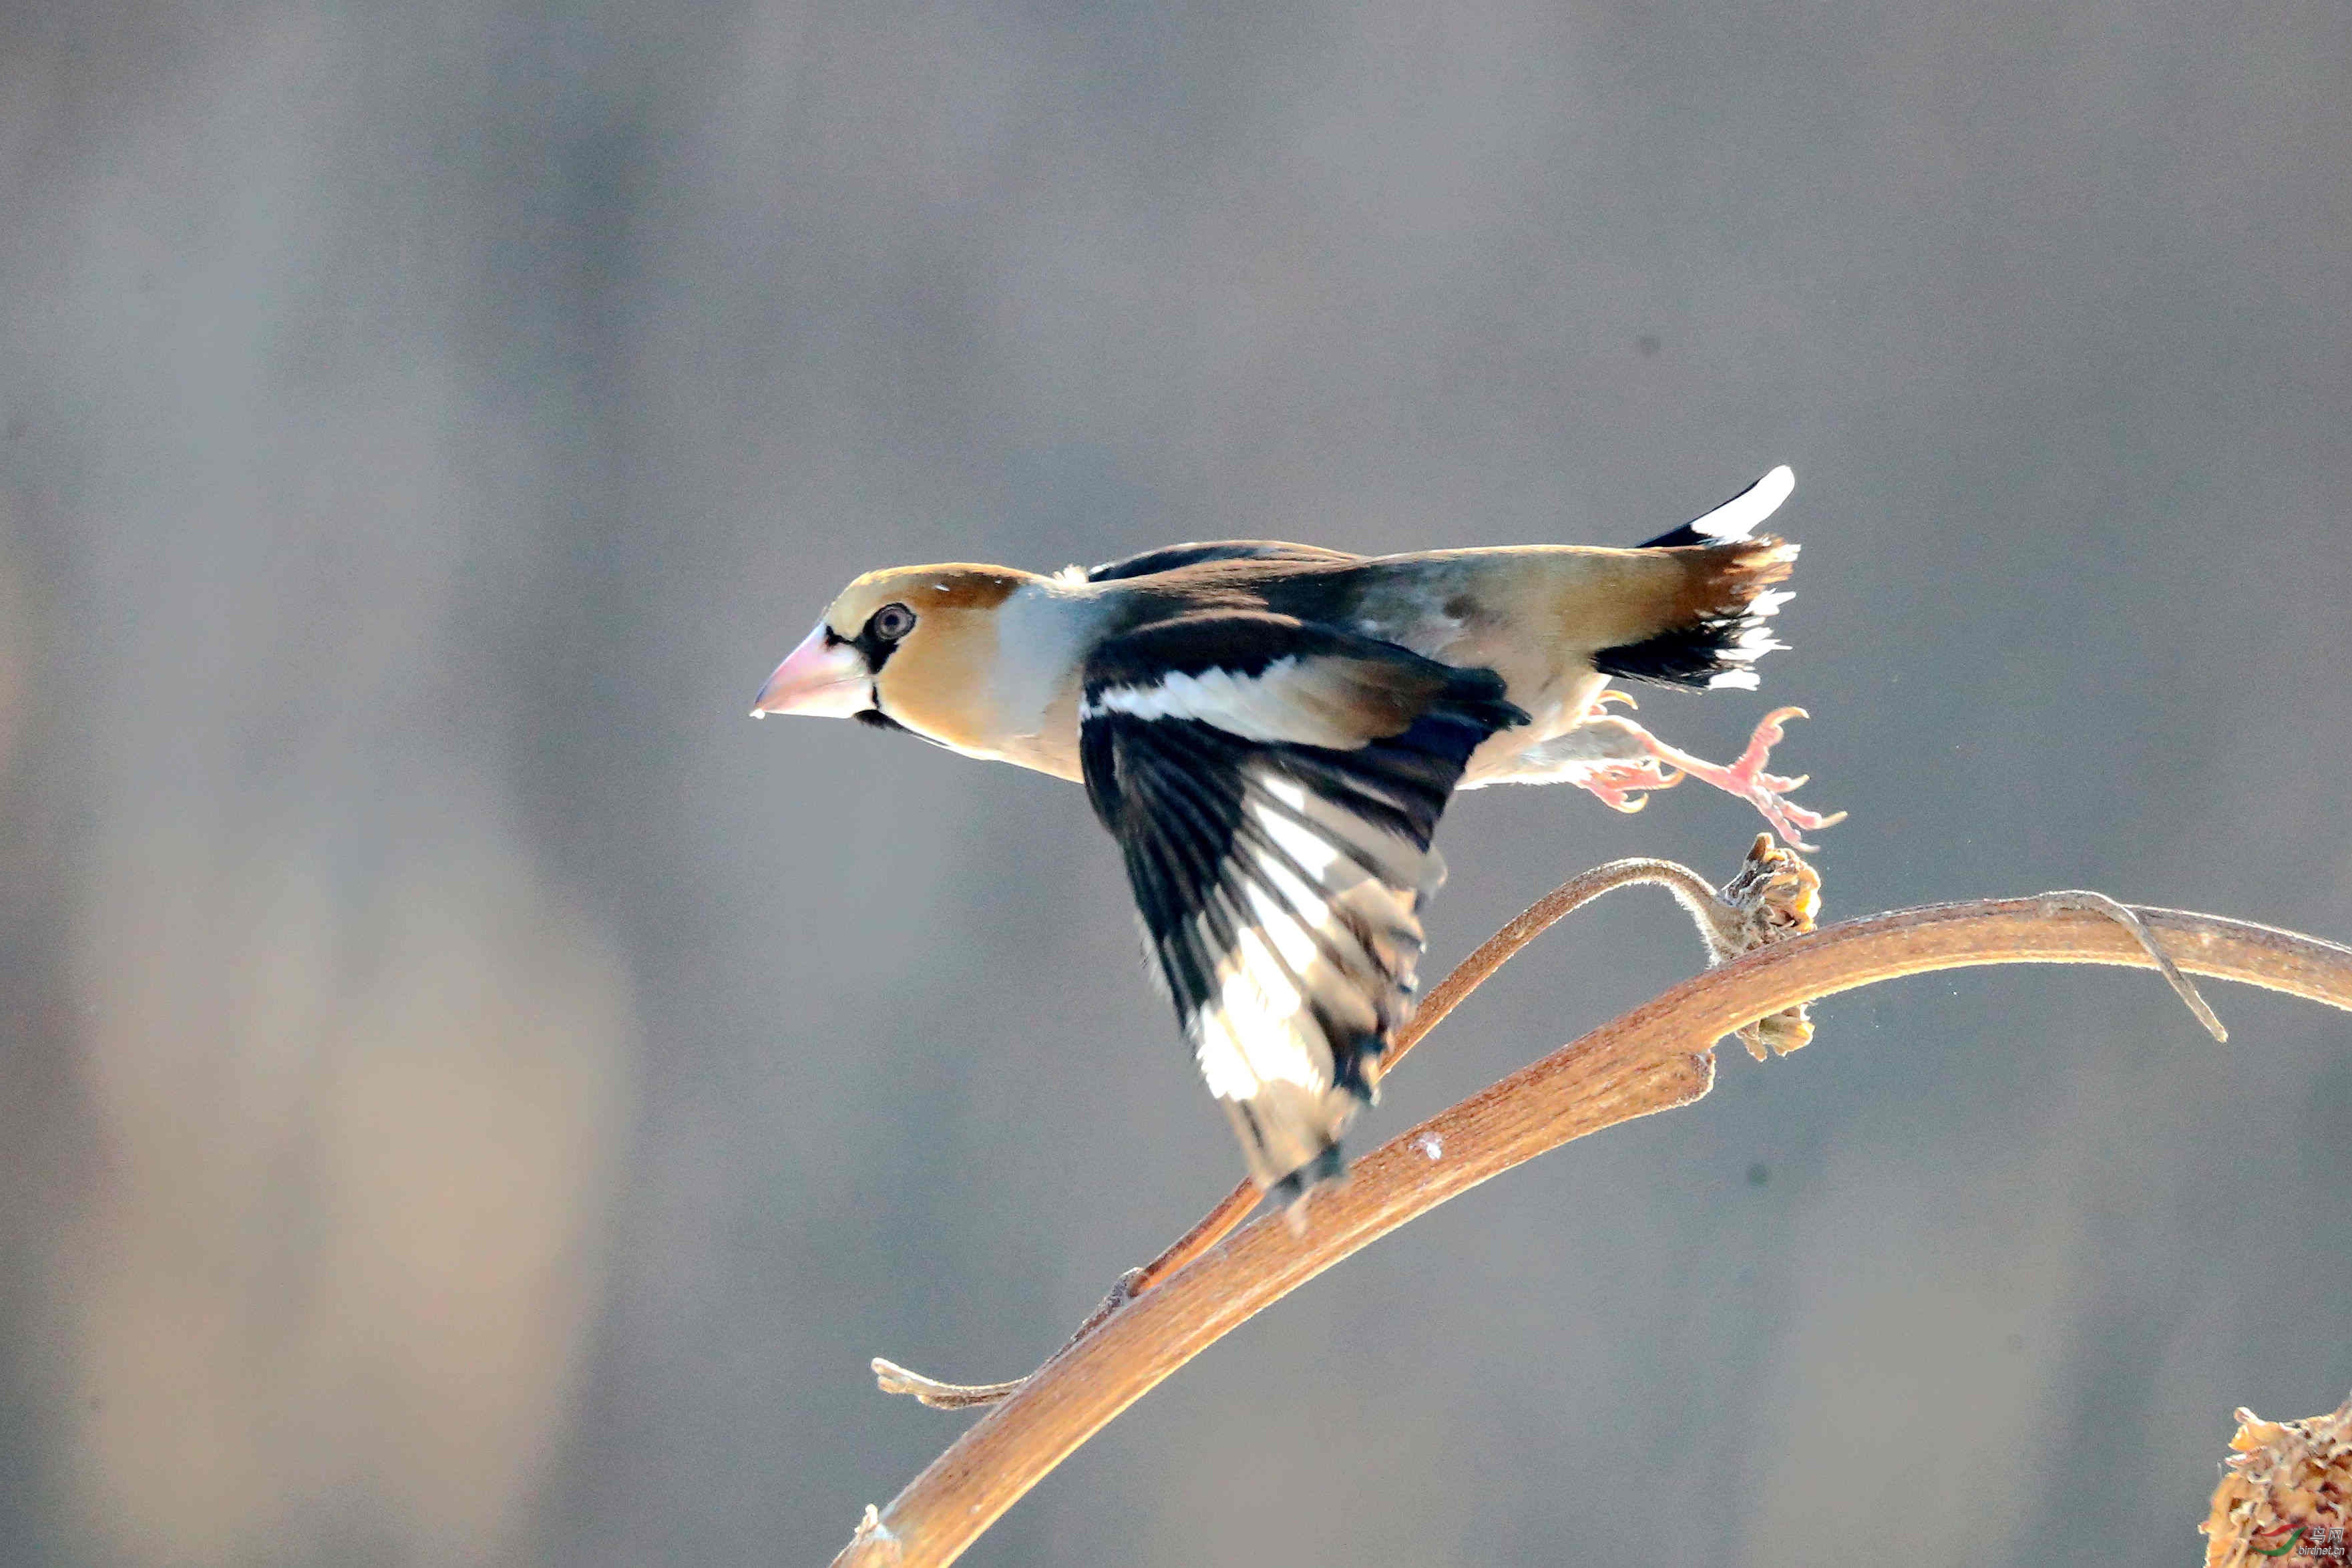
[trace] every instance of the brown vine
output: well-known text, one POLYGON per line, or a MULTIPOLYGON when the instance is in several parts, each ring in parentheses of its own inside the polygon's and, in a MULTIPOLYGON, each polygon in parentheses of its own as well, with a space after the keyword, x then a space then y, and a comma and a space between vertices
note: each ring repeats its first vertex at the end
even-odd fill
MULTIPOLYGON (((1765 945, 1682 984, 1397 1137, 1356 1163, 1347 1185, 1318 1194, 1306 1235, 1265 1219, 1183 1261, 1146 1293, 1113 1296, 1071 1342, 1026 1380, 985 1389, 997 1404, 881 1510, 868 1508, 838 1568, 929 1567, 951 1562, 1068 1454, 1151 1387, 1241 1322, 1379 1237, 1486 1180, 1574 1138, 1701 1098, 1714 1083, 1713 1047, 1722 1038, 1829 995, 1896 977, 1953 968, 2011 963, 2099 963, 2162 969, 2189 999, 2196 994, 2172 969, 2265 987, 2352 1011, 2352 950, 2296 933, 2194 912, 2118 905, 2100 895, 2074 892, 1912 909, 1864 918, 1765 945)), ((1511 923, 1433 994, 1426 1028, 1443 1016, 1438 998, 1484 959, 1493 960, 1451 993, 1449 1006, 1580 899, 1566 896, 1608 868, 1570 883, 1511 923)))

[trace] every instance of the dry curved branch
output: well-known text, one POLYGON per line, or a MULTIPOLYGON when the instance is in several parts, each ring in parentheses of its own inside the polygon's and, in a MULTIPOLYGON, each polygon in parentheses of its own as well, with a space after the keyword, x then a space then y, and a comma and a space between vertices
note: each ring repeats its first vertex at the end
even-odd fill
POLYGON ((1701 1098, 1714 1082, 1713 1044, 1744 1026, 1817 999, 1887 979, 1946 969, 2007 963, 2080 963, 2162 968, 2142 936, 2161 937, 2180 971, 2254 984, 2352 1011, 2352 950, 2289 931, 2207 915, 2137 906, 2138 934, 2077 893, 1919 908, 1856 920, 1766 947, 1687 981, 1401 1135, 1360 1160, 1348 1185, 1321 1195, 1305 1237, 1263 1220, 1122 1307, 1037 1372, 913 1480, 885 1510, 871 1510, 835 1563, 852 1568, 947 1564, 1076 1447, 1171 1373, 1256 1312, 1381 1236, 1503 1171, 1579 1136, 1701 1098))

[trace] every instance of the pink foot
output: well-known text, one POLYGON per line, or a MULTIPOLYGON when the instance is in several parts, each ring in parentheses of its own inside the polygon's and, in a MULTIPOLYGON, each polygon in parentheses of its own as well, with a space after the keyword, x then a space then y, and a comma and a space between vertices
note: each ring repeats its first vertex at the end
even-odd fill
MULTIPOLYGON (((1612 809, 1627 814, 1638 813, 1647 805, 1649 792, 1674 786, 1681 781, 1682 772, 1670 770, 1657 757, 1643 755, 1591 763, 1574 775, 1574 782, 1612 809)), ((1609 721, 1595 731, 1622 731, 1648 741, 1647 733, 1627 721, 1611 719, 1606 710, 1612 700, 1637 710, 1638 703, 1628 693, 1606 689, 1598 694, 1587 710, 1583 722, 1609 721)))
POLYGON ((1643 732, 1652 759, 1749 802, 1761 813, 1793 849, 1813 849, 1802 839, 1802 833, 1825 828, 1845 819, 1845 812, 1824 816, 1797 806, 1781 797, 1807 783, 1808 774, 1790 778, 1763 772, 1773 746, 1784 739, 1784 721, 1807 715, 1801 708, 1785 707, 1769 713, 1756 727, 1742 755, 1728 767, 1709 763, 1643 732))
POLYGON ((1683 775, 1679 771, 1670 772, 1656 757, 1628 763, 1600 763, 1575 782, 1613 809, 1627 814, 1640 812, 1648 803, 1648 792, 1671 787, 1680 782, 1683 775))

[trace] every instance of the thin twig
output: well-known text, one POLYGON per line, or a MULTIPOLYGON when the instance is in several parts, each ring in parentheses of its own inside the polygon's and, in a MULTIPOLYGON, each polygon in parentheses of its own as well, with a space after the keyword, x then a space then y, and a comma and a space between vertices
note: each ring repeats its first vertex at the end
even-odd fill
MULTIPOLYGON (((951 1562, 1058 1462, 1149 1389, 1241 1322, 1381 1235, 1517 1163, 1581 1135, 1698 1099, 1713 1083, 1712 1044, 1740 1026, 1825 996, 1902 975, 2002 963, 2082 963, 2158 968, 2159 963, 2112 913, 2032 898, 1913 909, 1853 921, 1766 947, 1687 981, 1408 1131, 1360 1160, 1344 1187, 1321 1194, 1305 1237, 1262 1220, 1114 1313, 975 1424, 883 1510, 870 1515, 835 1563, 856 1568, 930 1568, 951 1562)), ((2131 911, 2186 971, 2266 987, 2352 1011, 2352 950, 2291 932, 2216 917, 2141 907, 2131 911)))
POLYGON ((2083 910, 2105 915, 2126 927, 2153 960, 2159 973, 2216 1042, 2228 1043, 2228 1032, 2199 991, 2156 942, 2147 926, 2130 907, 2092 889, 2050 891, 2040 896, 2044 907, 2053 910, 2083 910))
POLYGON ((877 1355, 869 1363, 881 1393, 912 1396, 927 1407, 944 1410, 971 1409, 1002 1402, 1029 1380, 1025 1377, 990 1384, 957 1384, 935 1379, 877 1355))

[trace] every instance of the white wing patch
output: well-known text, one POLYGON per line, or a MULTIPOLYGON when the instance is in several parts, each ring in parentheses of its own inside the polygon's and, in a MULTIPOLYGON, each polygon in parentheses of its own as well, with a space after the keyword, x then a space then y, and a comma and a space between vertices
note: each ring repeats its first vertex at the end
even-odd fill
POLYGON ((1149 683, 1108 687, 1089 696, 1080 707, 1081 721, 1115 712, 1147 721, 1172 719, 1200 721, 1243 740, 1266 743, 1307 745, 1341 750, 1359 749, 1394 726, 1377 706, 1378 690, 1357 661, 1287 654, 1268 663, 1254 676, 1211 668, 1198 674, 1171 672, 1149 683))
POLYGON ((1269 767, 1244 772, 1244 828, 1234 837, 1212 908, 1194 917, 1204 951, 1222 952, 1215 973, 1215 994, 1191 1019, 1192 1044, 1208 1087, 1218 1099, 1246 1102, 1280 1082, 1319 1095, 1332 1087, 1333 1043, 1326 1030, 1377 1037, 1402 1020, 1423 941, 1416 910, 1423 889, 1432 885, 1433 855, 1327 802, 1269 767), (1215 939, 1221 922, 1234 934, 1228 942, 1215 939))
POLYGON ((1275 660, 1256 676, 1239 676, 1218 668, 1198 674, 1170 673, 1152 684, 1110 687, 1088 698, 1080 710, 1081 721, 1113 711, 1145 720, 1183 719, 1205 721, 1245 740, 1277 742, 1292 741, 1296 725, 1283 709, 1281 699, 1284 682, 1299 663, 1294 656, 1275 660))
POLYGON ((1341 852, 1337 845, 1308 829, 1301 819, 1307 813, 1307 792, 1295 781, 1267 774, 1261 769, 1251 781, 1267 799, 1250 801, 1248 808, 1252 818, 1280 849, 1296 860, 1307 876, 1322 879, 1341 852))
POLYGON ((1318 1034, 1311 1043, 1301 1026, 1301 994, 1282 978, 1278 963, 1264 962, 1263 944, 1250 932, 1228 960, 1218 998, 1194 1016, 1195 1057, 1212 1094, 1222 1100, 1247 1100, 1256 1097, 1269 1081, 1287 1081, 1317 1094, 1329 1087, 1328 1057, 1318 1034))
POLYGON ((1771 517, 1792 493, 1794 486, 1793 469, 1785 465, 1773 468, 1745 491, 1687 525, 1702 536, 1722 541, 1748 539, 1757 527, 1771 517))

